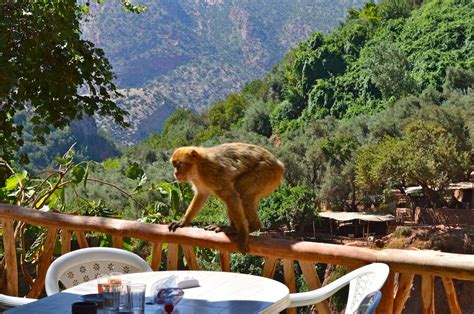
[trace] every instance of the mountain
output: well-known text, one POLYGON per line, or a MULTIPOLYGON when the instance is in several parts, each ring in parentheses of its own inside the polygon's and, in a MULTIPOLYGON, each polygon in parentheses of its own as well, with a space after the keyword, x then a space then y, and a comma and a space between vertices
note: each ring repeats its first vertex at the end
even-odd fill
POLYGON ((277 0, 206 0, 202 1, 188 0, 146 0, 133 2, 146 5, 148 10, 138 15, 124 12, 123 7, 116 1, 108 1, 101 5, 92 5, 89 18, 83 24, 83 35, 102 48, 113 66, 117 77, 117 84, 126 96, 122 103, 130 110, 130 120, 134 127, 126 130, 116 128, 104 121, 99 121, 99 126, 107 131, 116 141, 127 144, 139 141, 151 132, 160 130, 162 122, 177 107, 187 107, 199 110, 221 100, 230 93, 240 90, 244 84, 262 76, 292 48, 314 31, 326 33, 335 28, 343 21, 349 8, 360 7, 364 0, 277 0))

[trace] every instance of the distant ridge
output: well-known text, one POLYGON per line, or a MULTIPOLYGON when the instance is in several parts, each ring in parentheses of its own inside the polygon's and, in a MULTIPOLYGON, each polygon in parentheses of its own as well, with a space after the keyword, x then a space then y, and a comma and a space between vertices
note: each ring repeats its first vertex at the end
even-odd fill
POLYGON ((127 13, 112 0, 92 7, 91 16, 83 26, 83 34, 102 48, 114 67, 119 87, 123 89, 125 94, 133 95, 133 100, 126 98, 122 103, 129 109, 132 128, 125 130, 114 127, 105 121, 98 121, 99 127, 110 133, 113 139, 123 144, 133 143, 160 129, 162 123, 173 110, 174 105, 198 109, 206 107, 220 100, 230 93, 238 91, 245 83, 262 76, 299 42, 305 39, 311 32, 318 31, 325 33, 337 27, 345 18, 349 8, 362 6, 363 0, 342 1, 322 0, 283 0, 276 2, 272 0, 234 1, 215 0, 197 1, 184 0, 162 1, 139 1, 148 7, 147 11, 139 15, 127 13), (146 95, 154 95, 155 101, 146 95))

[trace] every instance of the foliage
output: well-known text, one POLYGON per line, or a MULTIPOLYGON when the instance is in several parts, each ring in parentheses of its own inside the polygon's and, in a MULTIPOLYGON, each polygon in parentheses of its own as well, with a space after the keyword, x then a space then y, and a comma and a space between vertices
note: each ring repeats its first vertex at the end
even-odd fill
POLYGON ((252 255, 236 253, 237 254, 232 254, 231 259, 231 271, 234 272, 249 274, 258 275, 262 275, 263 268, 264 258, 259 256, 252 256, 252 255))
POLYGON ((419 2, 391 0, 382 1, 380 5, 370 2, 360 9, 351 9, 347 20, 334 32, 324 35, 316 33, 290 52, 279 67, 283 69, 280 75, 283 80, 283 97, 272 113, 272 129, 280 134, 288 131, 289 120, 300 119, 309 120, 330 115, 338 118, 349 117, 363 113, 372 113, 388 107, 397 99, 405 95, 418 94, 429 87, 441 90, 446 72, 449 67, 472 67, 474 55, 470 45, 474 7, 461 2, 445 2, 433 1, 420 6, 419 2))
POLYGON ((269 228, 279 227, 282 225, 288 225, 291 230, 293 230, 298 226, 303 227, 309 222, 313 220, 316 216, 316 211, 314 207, 315 203, 315 196, 313 191, 309 187, 302 184, 294 186, 290 186, 286 184, 282 184, 278 190, 273 193, 267 198, 262 201, 259 206, 259 213, 261 221, 264 227, 269 228))
POLYGON ((412 232, 411 228, 407 227, 399 227, 401 228, 396 228, 398 229, 394 231, 392 235, 393 237, 398 238, 404 237, 406 238, 410 236, 411 236, 412 232))
POLYGON ((393 43, 387 42, 380 42, 378 45, 370 47, 367 51, 366 62, 367 71, 370 78, 374 84, 381 92, 383 96, 387 98, 394 97, 399 98, 410 94, 417 90, 415 81, 410 75, 410 65, 406 57, 393 43))
POLYGON ((174 183, 160 182, 152 185, 151 189, 156 190, 158 194, 154 203, 153 207, 147 206, 140 221, 151 223, 158 223, 169 222, 177 219, 180 217, 180 213, 184 208, 184 206, 188 204, 192 198, 192 194, 189 186, 174 183))
POLYGON ((243 121, 244 126, 247 131, 254 132, 263 136, 268 137, 272 136, 272 126, 270 120, 270 114, 272 107, 271 103, 265 103, 254 101, 247 109, 244 116, 243 121))
POLYGON ((228 225, 230 222, 227 214, 227 210, 223 202, 219 200, 215 197, 211 196, 206 203, 204 207, 196 217, 193 221, 193 225, 194 224, 198 226, 203 227, 213 224, 218 225, 228 225))
MULTIPOLYGON (((154 141, 153 146, 161 148, 170 148, 189 145, 194 143, 200 131, 203 132, 207 129, 207 124, 201 115, 190 109, 186 109, 182 108, 177 110, 173 113, 170 116, 163 125, 163 129, 159 136, 154 141)), ((149 138, 148 142, 150 142, 149 138)))
POLYGON ((232 124, 236 123, 243 117, 247 104, 245 100, 238 94, 231 94, 223 101, 215 104, 209 108, 207 116, 208 121, 210 126, 213 127, 213 126, 223 130, 229 130, 232 124))
POLYGON ((452 182, 457 179, 461 179, 469 165, 469 152, 459 148, 459 143, 456 138, 440 124, 430 120, 414 120, 405 127, 404 133, 401 138, 394 138, 388 137, 380 143, 366 146, 358 157, 356 175, 357 181, 370 190, 375 186, 388 188, 392 186, 398 186, 403 187, 411 185, 421 185, 424 194, 434 206, 440 206, 444 204, 442 197, 444 189, 452 182))
MULTIPOLYGON (((347 302, 347 298, 349 290, 349 286, 345 286, 340 290, 330 297, 330 302, 335 306, 337 311, 341 311, 343 309, 347 302)), ((335 268, 330 274, 327 280, 327 283, 330 283, 347 274, 349 272, 348 271, 345 267, 341 266, 336 266, 335 268)))
MULTIPOLYGON (((111 66, 102 51, 91 42, 81 38, 80 23, 81 19, 88 10, 88 5, 81 5, 73 1, 64 0, 52 2, 13 2, 3 3, 0 15, 0 77, 2 81, 0 89, 0 120, 2 120, 0 142, 0 156, 8 159, 13 156, 16 149, 24 143, 22 136, 23 125, 15 121, 19 111, 28 110, 31 115, 30 121, 33 125, 32 129, 33 139, 41 142, 45 142, 45 136, 51 132, 51 127, 63 128, 76 119, 80 120, 84 115, 91 116, 95 114, 112 117, 121 126, 129 125, 125 120, 127 113, 116 105, 114 99, 120 96, 113 82, 114 77, 111 66)), ((126 0, 121 1, 125 8, 134 11, 141 10, 126 0)))

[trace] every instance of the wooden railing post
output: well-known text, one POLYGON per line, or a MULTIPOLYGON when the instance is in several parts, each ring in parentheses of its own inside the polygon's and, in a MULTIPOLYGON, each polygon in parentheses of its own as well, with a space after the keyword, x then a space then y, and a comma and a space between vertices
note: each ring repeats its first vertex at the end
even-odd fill
POLYGON ((58 232, 58 228, 50 227, 48 229, 46 238, 44 244, 44 249, 40 258, 38 264, 37 276, 33 286, 27 296, 31 298, 38 298, 41 294, 44 288, 44 283, 46 275, 47 270, 52 262, 54 248, 57 237, 58 232))
POLYGON ((152 255, 151 268, 155 271, 159 270, 161 262, 162 250, 162 243, 160 242, 153 242, 152 247, 152 255))
POLYGON ((265 277, 270 278, 274 278, 274 276, 278 259, 273 257, 265 257, 264 267, 262 271, 262 276, 265 277))
POLYGON ((63 228, 61 231, 61 255, 65 254, 71 251, 71 231, 68 229, 63 228))
MULTIPOLYGON (((292 293, 296 292, 296 281, 294 269, 294 261, 291 259, 283 259, 283 263, 284 279, 285 284, 289 289, 290 293, 292 293)), ((289 308, 286 310, 288 314, 296 314, 296 308, 289 308)))
POLYGON ((14 221, 9 219, 2 219, 3 238, 3 242, 5 263, 5 268, 4 270, 7 282, 6 293, 13 296, 18 296, 18 265, 16 251, 16 243, 14 233, 14 221))
POLYGON ((230 255, 229 251, 225 251, 225 250, 219 252, 220 260, 221 271, 228 272, 230 272, 230 255))
POLYGON ((453 281, 451 278, 441 277, 445 290, 447 298, 450 311, 451 314, 460 314, 462 313, 461 308, 456 291, 453 281))
POLYGON ((113 237, 112 235, 112 246, 115 248, 122 249, 123 247, 123 237, 114 235, 113 237))
POLYGON ((85 233, 81 231, 75 231, 76 236, 78 244, 80 248, 88 248, 89 246, 85 233))
MULTIPOLYGON (((310 290, 314 290, 322 287, 319 277, 314 267, 315 263, 302 261, 303 262, 299 262, 300 267, 302 271, 304 278, 310 290)), ((315 305, 319 314, 330 314, 331 312, 329 308, 329 305, 327 301, 323 301, 315 305)))
POLYGON ((174 243, 168 243, 167 260, 167 270, 177 270, 178 268, 178 259, 179 249, 179 245, 174 243))
POLYGON ((378 305, 377 311, 380 313, 385 313, 389 314, 393 313, 394 297, 394 290, 395 276, 394 278, 395 273, 392 271, 390 271, 389 275, 381 291, 382 293, 382 299, 379 306, 378 305))
POLYGON ((198 270, 200 269, 197 262, 197 259, 192 246, 188 245, 182 245, 181 248, 182 246, 183 253, 186 259, 186 261, 188 265, 189 270, 198 270))
POLYGON ((414 277, 414 273, 401 273, 399 274, 398 283, 398 287, 394 301, 394 314, 401 314, 407 300, 410 295, 412 285, 414 277))
POLYGON ((422 307, 422 313, 425 314, 434 314, 435 312, 434 301, 434 276, 432 275, 424 275, 422 276, 421 285, 422 307))

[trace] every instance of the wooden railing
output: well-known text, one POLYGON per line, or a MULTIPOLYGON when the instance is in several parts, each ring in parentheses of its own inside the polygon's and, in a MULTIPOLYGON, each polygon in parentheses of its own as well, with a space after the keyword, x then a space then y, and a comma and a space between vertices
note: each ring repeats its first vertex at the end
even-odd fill
MULTIPOLYGON (((435 277, 440 277, 445 289, 450 313, 461 313, 460 303, 452 279, 474 281, 474 255, 444 253, 427 250, 412 251, 391 249, 377 250, 330 244, 263 237, 251 237, 248 254, 265 257, 262 276, 273 278, 277 263, 282 260, 284 281, 292 293, 297 289, 293 263, 297 260, 309 289, 315 289, 321 286, 314 267, 315 263, 325 263, 345 266, 351 269, 373 262, 382 262, 390 265, 390 275, 382 290, 383 298, 378 309, 379 313, 401 313, 409 296, 415 275, 420 275, 422 291, 421 303, 423 313, 434 313, 434 287, 435 277)), ((14 226, 19 222, 47 228, 47 234, 42 254, 38 266, 37 275, 28 294, 29 297, 38 297, 43 291, 46 271, 53 259, 53 250, 59 237, 63 254, 71 250, 71 234, 75 233, 80 247, 89 247, 85 234, 91 231, 100 232, 111 235, 113 247, 122 247, 124 236, 145 240, 152 242, 151 265, 155 271, 160 267, 163 243, 167 243, 166 258, 167 269, 178 269, 178 248, 181 246, 189 268, 195 270, 199 268, 193 248, 194 246, 219 250, 222 271, 230 271, 230 252, 237 252, 237 247, 225 234, 212 232, 197 228, 182 228, 174 232, 169 232, 167 226, 150 224, 110 218, 76 216, 59 213, 41 212, 36 210, 9 205, 0 204, 0 217, 2 221, 6 279, 7 285, 6 290, 9 295, 18 295, 18 270, 14 226)), ((327 301, 317 304, 318 313, 330 313, 327 301)), ((295 313, 295 309, 291 309, 287 312, 295 313)))

